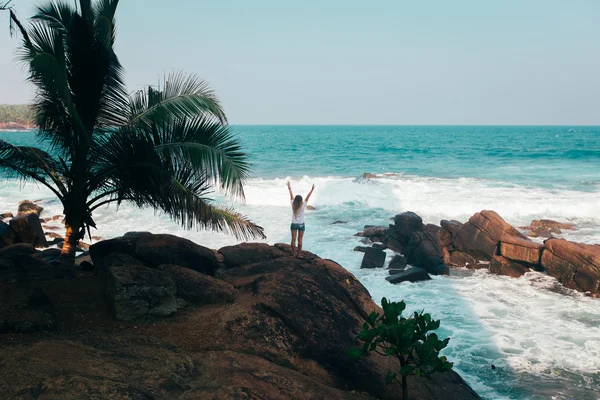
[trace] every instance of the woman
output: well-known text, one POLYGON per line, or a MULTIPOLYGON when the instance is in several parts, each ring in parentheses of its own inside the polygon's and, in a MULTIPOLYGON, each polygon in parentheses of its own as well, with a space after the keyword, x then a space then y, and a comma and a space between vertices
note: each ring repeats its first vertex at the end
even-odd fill
POLYGON ((291 230, 292 238, 291 243, 292 253, 294 257, 302 258, 302 245, 305 228, 304 213, 306 207, 309 199, 315 188, 314 183, 304 202, 302 196, 298 195, 294 197, 289 180, 287 185, 289 191, 292 208, 292 217, 291 230), (298 241, 297 252, 296 249, 296 237, 298 241))

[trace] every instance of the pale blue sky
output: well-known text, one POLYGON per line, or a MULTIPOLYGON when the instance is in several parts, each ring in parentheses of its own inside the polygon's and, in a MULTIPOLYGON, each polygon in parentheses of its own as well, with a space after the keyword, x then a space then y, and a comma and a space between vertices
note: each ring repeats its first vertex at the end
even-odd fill
MULTIPOLYGON (((600 0, 513 0, 491 1, 474 0, 384 1, 320 0, 291 1, 273 0, 170 0, 121 0, 118 16, 117 51, 126 70, 129 90, 156 83, 163 72, 178 69, 197 73, 208 81, 220 97, 231 122, 238 124, 600 124, 600 0)), ((21 66, 14 64, 14 48, 18 41, 8 38, 8 15, 0 15, 0 103, 21 103, 30 100, 31 92, 25 84, 21 66)), ((13 0, 21 18, 31 15, 33 0, 13 0)))

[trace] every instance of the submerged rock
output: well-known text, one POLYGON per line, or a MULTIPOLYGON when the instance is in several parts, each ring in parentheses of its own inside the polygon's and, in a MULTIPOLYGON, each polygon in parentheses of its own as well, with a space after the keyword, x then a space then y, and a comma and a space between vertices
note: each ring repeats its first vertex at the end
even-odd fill
POLYGON ((393 284, 401 283, 406 281, 413 282, 417 282, 421 281, 432 280, 428 273, 424 269, 416 267, 411 267, 411 268, 385 278, 389 282, 393 284))

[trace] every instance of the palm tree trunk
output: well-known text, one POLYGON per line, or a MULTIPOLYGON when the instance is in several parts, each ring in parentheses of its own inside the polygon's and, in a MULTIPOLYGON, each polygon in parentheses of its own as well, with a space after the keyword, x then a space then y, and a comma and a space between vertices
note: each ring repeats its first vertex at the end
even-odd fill
POLYGON ((402 399, 405 400, 409 400, 408 393, 407 381, 407 377, 403 375, 402 376, 402 399))
POLYGON ((76 248, 79 240, 78 241, 79 231, 79 227, 71 225, 66 225, 66 231, 65 238, 62 249, 61 254, 61 258, 65 259, 74 259, 75 255, 76 248))

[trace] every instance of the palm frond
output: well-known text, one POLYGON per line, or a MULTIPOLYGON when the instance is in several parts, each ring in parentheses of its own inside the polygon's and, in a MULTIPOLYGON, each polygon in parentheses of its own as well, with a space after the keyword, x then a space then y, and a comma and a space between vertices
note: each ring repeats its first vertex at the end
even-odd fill
POLYGON ((0 171, 3 171, 7 177, 18 177, 25 180, 34 180, 42 184, 50 189, 62 200, 67 193, 67 189, 61 179, 64 175, 65 171, 62 164, 53 159, 48 153, 36 147, 20 146, 15 146, 5 141, 0 140, 0 171))
POLYGON ((94 26, 97 38, 107 47, 113 48, 112 47, 114 43, 116 30, 115 19, 115 15, 119 0, 102 0, 96 2, 94 6, 95 21, 94 26))
POLYGON ((73 19, 76 14, 76 10, 68 3, 64 1, 53 1, 37 7, 36 11, 32 17, 32 20, 44 21, 47 23, 54 29, 62 30, 64 32, 68 32, 73 19))
POLYGON ((244 199, 243 184, 248 177, 250 165, 238 141, 232 134, 228 126, 202 118, 197 118, 167 121, 148 132, 148 136, 154 145, 159 154, 189 160, 192 167, 204 171, 216 186, 224 190, 226 195, 231 195, 239 199, 244 199))
POLYGON ((144 124, 148 125, 169 119, 196 118, 202 116, 214 118, 222 123, 226 123, 226 117, 215 94, 209 87, 207 83, 195 75, 187 75, 181 72, 173 72, 166 77, 162 87, 155 88, 149 87, 145 90, 140 90, 133 95, 130 101, 130 124, 144 124))
POLYGON ((100 192, 96 204, 89 204, 92 210, 101 203, 129 201, 140 207, 151 207, 162 211, 189 229, 193 227, 216 230, 229 233, 244 239, 264 237, 263 230, 243 216, 234 212, 233 209, 215 207, 207 196, 211 191, 213 180, 205 170, 194 167, 186 157, 159 154, 153 141, 147 135, 134 133, 130 128, 123 128, 94 147, 93 156, 102 167, 94 172, 99 178, 96 190, 100 192))

